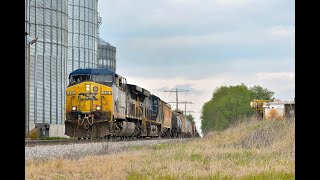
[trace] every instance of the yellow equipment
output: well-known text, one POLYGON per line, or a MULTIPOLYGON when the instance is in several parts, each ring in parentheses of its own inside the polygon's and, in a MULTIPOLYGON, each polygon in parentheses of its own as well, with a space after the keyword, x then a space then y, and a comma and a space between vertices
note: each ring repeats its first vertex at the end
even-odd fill
POLYGON ((39 135, 39 133, 38 128, 36 128, 32 129, 29 133, 28 138, 33 139, 38 139, 39 135))
POLYGON ((271 102, 268 100, 262 100, 254 99, 254 100, 250 102, 250 107, 256 111, 256 118, 260 118, 263 119, 264 110, 263 105, 266 105, 264 104, 271 102))

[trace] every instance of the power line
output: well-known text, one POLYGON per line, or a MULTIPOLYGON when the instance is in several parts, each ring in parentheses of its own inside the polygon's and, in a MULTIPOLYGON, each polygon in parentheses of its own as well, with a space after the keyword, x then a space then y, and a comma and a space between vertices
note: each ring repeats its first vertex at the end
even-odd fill
MULTIPOLYGON (((186 111, 187 113, 186 109, 186 105, 189 104, 193 104, 193 102, 185 101, 181 101, 179 102, 166 102, 169 103, 178 103, 176 104, 180 103, 184 103, 185 105, 185 111, 184 112, 186 117, 186 111)), ((178 110, 178 109, 177 108, 177 110, 178 110)))
POLYGON ((188 114, 192 113, 196 113, 198 112, 192 111, 186 111, 188 114))
POLYGON ((163 92, 176 92, 176 103, 175 101, 176 105, 176 110, 178 110, 178 92, 186 92, 190 90, 184 90, 182 89, 178 90, 177 88, 174 90, 167 90, 163 92))

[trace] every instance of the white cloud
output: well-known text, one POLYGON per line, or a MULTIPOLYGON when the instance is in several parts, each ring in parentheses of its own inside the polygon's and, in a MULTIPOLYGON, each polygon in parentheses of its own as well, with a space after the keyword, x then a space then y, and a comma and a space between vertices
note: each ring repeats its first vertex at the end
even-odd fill
POLYGON ((265 87, 275 92, 275 97, 284 100, 293 100, 293 99, 295 95, 294 91, 295 87, 295 72, 263 72, 259 73, 256 73, 256 81, 259 82, 263 83, 264 87, 265 87))
MULTIPOLYGON (((206 34, 198 35, 179 35, 163 37, 142 37, 124 38, 122 42, 124 47, 133 48, 184 48, 204 46, 220 45, 251 45, 249 44, 262 45, 273 44, 280 41, 273 36, 288 37, 292 37, 291 41, 293 39, 292 32, 294 32, 294 28, 284 27, 277 27, 263 28, 257 28, 244 31, 238 31, 218 32, 206 34), (272 29, 271 34, 269 29, 272 29)), ((290 39, 285 41, 281 40, 283 42, 290 42, 290 39)))
POLYGON ((227 7, 231 8, 229 7, 245 7, 250 4, 258 1, 246 0, 215 0, 214 3, 215 1, 215 5, 217 5, 221 7, 227 8, 227 7))
POLYGON ((272 26, 271 33, 272 35, 280 37, 290 37, 294 38, 295 36, 295 27, 293 26, 274 26, 273 28, 272 26))
MULTIPOLYGON (((210 57, 206 59, 197 58, 196 60, 185 64, 183 59, 175 60, 175 63, 162 60, 158 61, 164 63, 156 65, 149 59, 148 59, 138 66, 135 67, 135 71, 132 71, 132 67, 126 65, 124 62, 123 65, 117 67, 118 73, 125 75, 139 75, 148 74, 149 77, 166 76, 175 76, 182 75, 190 79, 199 79, 199 77, 205 77, 223 73, 239 73, 260 72, 264 71, 269 72, 289 71, 294 71, 295 63, 294 57, 289 58, 267 57, 259 57, 241 58, 235 58, 233 57, 226 60, 222 58, 218 58, 210 57), (163 73, 164 69, 166 70, 166 73, 163 73)), ((163 56, 164 51, 158 50, 160 51, 152 53, 153 57, 162 53, 163 56)), ((131 59, 127 57, 128 60, 122 60, 125 62, 131 61, 135 62, 135 59, 131 59)), ((143 52, 144 56, 149 52, 143 52)))
POLYGON ((256 75, 259 79, 264 80, 270 80, 279 79, 294 80, 295 76, 295 73, 293 72, 270 72, 272 73, 268 72, 259 72, 261 73, 256 73, 256 75))

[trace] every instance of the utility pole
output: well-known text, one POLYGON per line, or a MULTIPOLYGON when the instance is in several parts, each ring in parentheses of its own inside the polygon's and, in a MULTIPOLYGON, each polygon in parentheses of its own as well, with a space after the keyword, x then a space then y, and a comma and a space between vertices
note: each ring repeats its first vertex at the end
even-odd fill
POLYGON ((27 122, 27 138, 29 138, 29 118, 30 120, 29 114, 30 108, 29 110, 30 106, 29 108, 30 102, 29 104, 30 98, 30 45, 31 44, 27 43, 27 60, 26 64, 27 68, 27 101, 26 105, 27 104, 26 108, 27 112, 26 114, 27 122))
POLYGON ((194 104, 191 102, 185 101, 181 101, 179 102, 167 102, 170 103, 178 103, 176 104, 180 103, 184 103, 185 105, 185 111, 184 112, 186 117, 186 111, 187 113, 186 106, 188 104, 194 104))
POLYGON ((176 92, 176 103, 175 101, 176 105, 176 110, 178 110, 178 92, 186 92, 190 90, 178 90, 177 88, 174 90, 168 90, 163 92, 176 92))
MULTIPOLYGON (((28 45, 29 47, 28 38, 28 32, 30 32, 30 23, 29 25, 30 17, 30 7, 29 0, 25 0, 25 46, 26 44, 25 53, 25 64, 27 69, 28 67, 28 55, 30 51, 29 50, 28 45)), ((29 127, 28 122, 29 120, 27 107, 28 105, 28 101, 27 96, 29 96, 29 92, 27 92, 28 82, 26 81, 29 81, 27 76, 29 75, 27 73, 26 75, 27 70, 26 68, 25 73, 25 99, 24 98, 25 104, 25 137, 28 137, 29 131, 29 127)))
POLYGON ((185 105, 185 116, 187 116, 186 112, 187 114, 186 105, 187 104, 194 104, 191 102, 184 101, 185 105))
POLYGON ((29 138, 30 114, 30 46, 35 43, 38 39, 37 37, 33 39, 29 36, 27 32, 25 33, 27 40, 27 59, 26 63, 27 69, 27 104, 26 108, 27 112, 26 114, 27 122, 27 138, 29 138))
POLYGON ((186 111, 188 114, 193 113, 197 113, 194 111, 186 111))

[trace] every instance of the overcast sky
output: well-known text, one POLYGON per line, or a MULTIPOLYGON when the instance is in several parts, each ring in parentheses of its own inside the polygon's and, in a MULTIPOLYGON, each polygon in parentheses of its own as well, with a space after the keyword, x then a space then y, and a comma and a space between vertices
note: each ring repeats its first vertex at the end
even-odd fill
MULTIPOLYGON (((154 94, 166 101, 175 101, 175 93, 162 92, 166 90, 183 89, 190 91, 178 93, 180 101, 190 101, 194 104, 187 104, 187 110, 194 111, 193 115, 196 119, 197 128, 200 129, 200 119, 202 104, 210 100, 215 89, 223 85, 238 85, 242 83, 248 86, 259 85, 275 92, 275 97, 284 100, 294 100, 295 94, 295 1, 291 0, 151 0, 99 0, 98 7, 102 21, 100 28, 100 37, 117 48, 117 73, 127 78, 128 83, 137 85, 149 90, 154 94)), ((184 109, 184 104, 179 104, 179 109, 184 109)), ((175 104, 170 105, 175 109, 175 104)))

